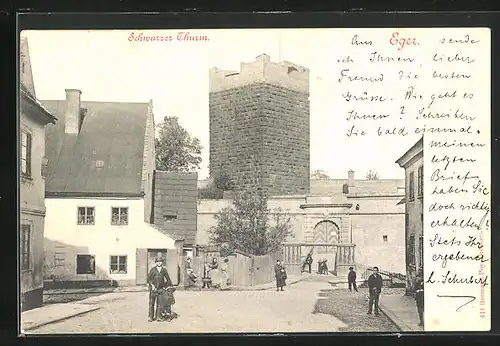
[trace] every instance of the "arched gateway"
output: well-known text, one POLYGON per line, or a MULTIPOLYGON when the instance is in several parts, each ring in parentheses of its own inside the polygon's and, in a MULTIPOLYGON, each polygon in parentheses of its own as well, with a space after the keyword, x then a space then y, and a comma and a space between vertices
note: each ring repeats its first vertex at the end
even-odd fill
POLYGON ((285 243, 283 248, 284 252, 283 256, 284 264, 288 267, 290 272, 294 272, 296 274, 300 274, 301 267, 307 253, 312 253, 314 263, 321 259, 327 259, 328 266, 330 271, 337 275, 346 275, 349 266, 354 265, 354 244, 344 244, 340 242, 341 237, 340 233, 340 229, 335 222, 328 220, 321 220, 314 226, 312 234, 312 239, 307 242, 293 243, 285 243))
MULTIPOLYGON (((340 242, 340 230, 338 226, 333 222, 328 220, 324 220, 316 224, 313 231, 313 243, 318 244, 330 244, 335 245, 340 242)), ((320 254, 327 253, 332 253, 336 246, 328 247, 324 247, 322 246, 316 249, 316 253, 320 254)))

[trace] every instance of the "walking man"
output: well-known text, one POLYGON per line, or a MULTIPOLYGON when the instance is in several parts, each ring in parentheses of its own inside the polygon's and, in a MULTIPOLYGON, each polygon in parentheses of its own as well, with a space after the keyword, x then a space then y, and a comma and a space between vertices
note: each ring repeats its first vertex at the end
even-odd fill
POLYGON ((356 281, 356 272, 355 272, 353 267, 349 267, 348 280, 348 288, 351 293, 353 288, 357 293, 358 291, 356 281))
POLYGON ((422 270, 419 270, 417 277, 417 280, 415 286, 415 298, 417 309, 417 310, 419 317, 419 326, 424 326, 424 286, 423 275, 422 270))
POLYGON ((155 260, 155 267, 151 268, 148 274, 149 298, 149 322, 155 321, 161 321, 162 310, 166 309, 169 314, 170 306, 164 307, 162 295, 167 287, 171 287, 172 283, 168 273, 165 267, 163 267, 163 260, 161 256, 157 256, 155 260))
POLYGON ((374 305, 374 312, 377 317, 379 314, 379 306, 378 304, 383 282, 382 278, 379 273, 379 267, 373 267, 374 273, 370 275, 368 280, 369 296, 369 307, 368 314, 372 314, 372 309, 374 305))
POLYGON ((301 272, 305 272, 305 267, 308 266, 308 272, 311 273, 311 266, 313 261, 311 253, 308 253, 304 262, 302 268, 301 272))

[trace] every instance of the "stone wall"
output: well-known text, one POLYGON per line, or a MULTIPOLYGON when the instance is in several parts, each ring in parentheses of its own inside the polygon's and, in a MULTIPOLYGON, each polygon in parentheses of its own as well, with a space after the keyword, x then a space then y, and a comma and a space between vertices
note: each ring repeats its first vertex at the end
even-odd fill
POLYGON ((155 171, 154 184, 154 200, 153 204, 154 216, 154 224, 159 225, 170 235, 174 236, 174 238, 182 238, 186 246, 194 245, 197 231, 197 173, 179 173, 160 171, 155 171))
MULTIPOLYGON (((314 242, 314 228, 322 221, 331 221, 338 227, 340 243, 355 243, 355 263, 367 266, 376 265, 385 270, 401 273, 405 273, 405 224, 404 205, 397 203, 402 199, 401 195, 377 197, 355 196, 328 200, 309 197, 273 197, 268 200, 268 205, 270 209, 280 208, 292 216, 293 236, 287 241, 296 242, 314 242), (319 202, 336 204, 325 204, 323 208, 319 202), (306 207, 302 210, 301 205, 306 207)), ((223 208, 231 205, 231 200, 200 200, 198 207, 198 223, 197 244, 203 245, 208 243, 208 228, 216 225, 215 214, 223 208)), ((327 257, 323 254, 314 256, 327 257)))
POLYGON ((304 194, 309 192, 310 151, 309 106, 308 94, 266 83, 256 83, 210 94, 210 175, 215 176, 221 172, 227 173, 236 188, 260 189, 269 195, 281 195, 304 194))

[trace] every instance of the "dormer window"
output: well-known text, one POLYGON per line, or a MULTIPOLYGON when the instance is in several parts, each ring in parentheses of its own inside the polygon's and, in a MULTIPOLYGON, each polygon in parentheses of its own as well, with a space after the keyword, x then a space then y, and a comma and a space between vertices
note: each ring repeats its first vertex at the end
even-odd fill
POLYGON ((104 161, 100 160, 97 160, 95 164, 96 168, 103 168, 104 166, 104 161))

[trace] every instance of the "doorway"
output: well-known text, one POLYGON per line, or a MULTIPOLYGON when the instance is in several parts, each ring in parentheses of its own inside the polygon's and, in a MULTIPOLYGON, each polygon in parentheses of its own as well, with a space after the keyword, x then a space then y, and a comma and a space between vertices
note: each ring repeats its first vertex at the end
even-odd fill
POLYGON ((338 226, 333 222, 328 220, 318 222, 314 228, 313 237, 313 243, 318 244, 331 244, 331 246, 315 246, 313 250, 313 257, 316 261, 321 260, 327 260, 327 264, 330 272, 334 273, 336 272, 337 252, 337 245, 340 239, 340 230, 338 226))

